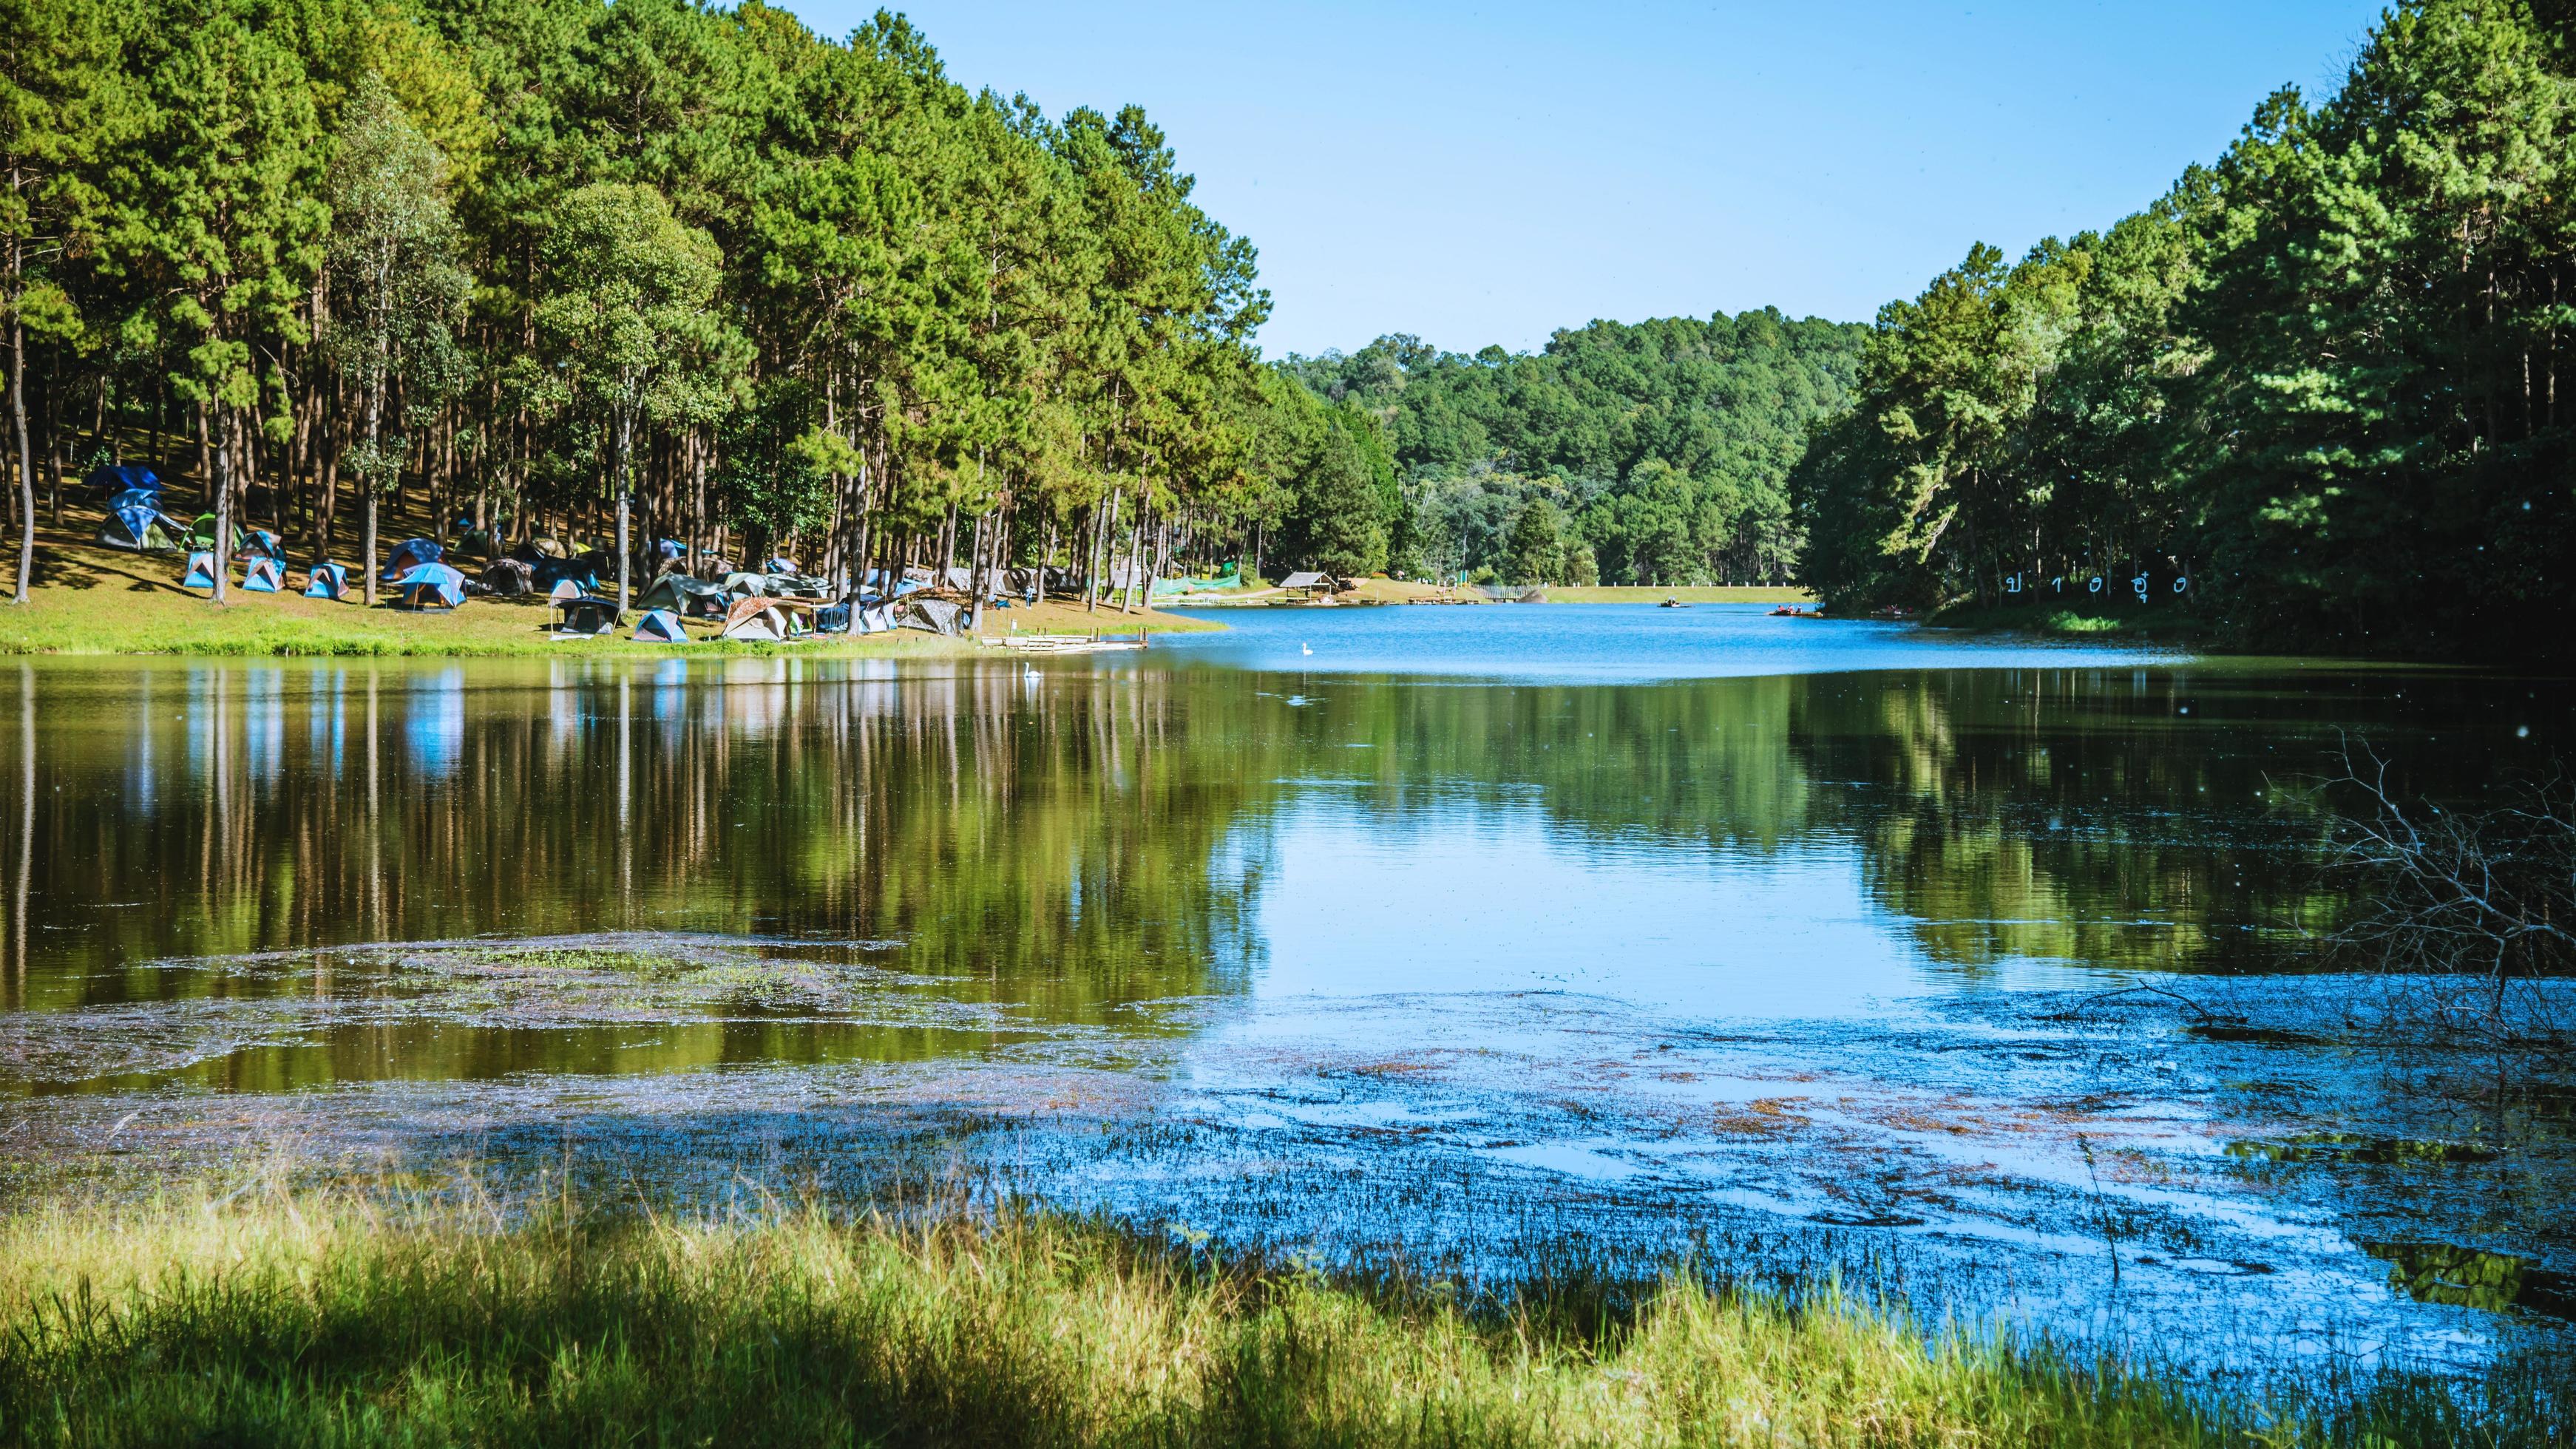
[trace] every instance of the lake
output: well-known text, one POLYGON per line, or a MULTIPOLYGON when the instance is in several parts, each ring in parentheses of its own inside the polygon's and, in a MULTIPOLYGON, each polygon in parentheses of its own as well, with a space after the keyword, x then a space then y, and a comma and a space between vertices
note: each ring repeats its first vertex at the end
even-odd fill
POLYGON ((0 891, 10 902, 0 1016, 0 1107, 12 1195, 254 1166, 490 1184, 566 1172, 612 1198, 967 1183, 1266 1249, 1500 1276, 1533 1251, 1787 1283, 1829 1272, 1918 1304, 2205 1367, 2561 1362, 2576 1308, 2576 1084, 2416 1050, 2372 1023, 2389 986, 2320 972, 2312 928, 2335 904, 2309 787, 2359 745, 2395 760, 2407 788, 2465 802, 2566 752, 2571 695, 2564 681, 1963 636, 1710 605, 1227 610, 1227 632, 1159 639, 1143 654, 1026 663, 724 658, 451 662, 31 660, 0 667, 0 891))

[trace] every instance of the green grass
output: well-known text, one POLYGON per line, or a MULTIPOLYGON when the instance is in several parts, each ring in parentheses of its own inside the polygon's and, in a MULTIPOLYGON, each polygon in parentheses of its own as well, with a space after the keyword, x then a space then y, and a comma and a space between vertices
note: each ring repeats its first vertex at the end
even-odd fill
POLYGON ((1232 1265, 1096 1224, 1022 1215, 844 1219, 809 1205, 708 1222, 648 1212, 591 1222, 564 1207, 508 1227, 487 1205, 250 1189, 144 1206, 43 1208, 0 1223, 0 1441, 29 1444, 722 1444, 1555 1445, 1559 1444, 2178 1445, 2268 1443, 2408 1443, 2485 1436, 2453 1398, 2419 1388, 2329 1415, 2266 1415, 2241 1402, 2194 1397, 2151 1375, 1953 1335, 1926 1336, 1898 1316, 1822 1291, 1797 1310, 1774 1298, 1712 1291, 1681 1275, 1627 1294, 1578 1277, 1525 1290, 1514 1306, 1464 1303, 1443 1284, 1338 1281, 1298 1267, 1232 1265))

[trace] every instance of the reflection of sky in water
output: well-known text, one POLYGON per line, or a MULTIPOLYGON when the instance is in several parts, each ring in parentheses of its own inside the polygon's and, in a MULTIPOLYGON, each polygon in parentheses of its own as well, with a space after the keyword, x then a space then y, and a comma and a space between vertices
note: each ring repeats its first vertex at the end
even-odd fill
POLYGON ((1428 674, 1574 683, 1602 683, 1899 669, 2112 666, 2176 663, 2186 656, 2158 647, 1936 633, 1899 623, 1805 620, 1770 616, 1768 604, 1705 604, 1667 611, 1654 605, 1561 605, 1242 608, 1198 612, 1229 626, 1223 633, 1169 635, 1156 639, 1150 652, 1158 663, 1181 661, 1279 672, 1428 674))
POLYGON ((1387 992, 1569 990, 1698 1015, 1763 1017, 1861 1014, 1926 987, 1925 963, 1864 892, 1857 847, 1823 840, 1773 853, 1688 846, 1618 849, 1553 833, 1536 805, 1446 806, 1398 821, 1337 806, 1330 788, 1313 788, 1279 819, 1259 917, 1270 960, 1255 989, 1264 998, 1299 995, 1356 996, 1387 992))
POLYGON ((405 735, 414 766, 422 775, 443 777, 454 772, 461 756, 465 734, 465 675, 462 667, 451 667, 411 679, 406 700, 405 735))
POLYGON ((310 670, 307 688, 311 699, 307 721, 309 750, 319 760, 325 762, 329 773, 335 778, 342 774, 345 763, 345 740, 347 729, 346 700, 347 670, 343 667, 317 667, 310 670))
MULTIPOLYGON (((243 670, 244 706, 244 748, 251 779, 262 785, 275 784, 284 765, 285 702, 284 670, 273 667, 253 667, 243 670)), ((460 712, 457 724, 461 735, 462 716, 460 712)))

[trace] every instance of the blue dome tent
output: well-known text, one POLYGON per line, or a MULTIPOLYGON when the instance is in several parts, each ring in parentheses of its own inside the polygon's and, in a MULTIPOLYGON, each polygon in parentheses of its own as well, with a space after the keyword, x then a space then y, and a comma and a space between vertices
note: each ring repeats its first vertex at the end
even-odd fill
POLYGON ((397 546, 390 556, 382 576, 385 581, 398 583, 423 565, 439 565, 444 557, 444 549, 437 542, 424 538, 412 538, 397 546))
POLYGON ((313 564, 304 596, 313 598, 338 599, 345 597, 347 589, 347 569, 336 562, 322 561, 313 564))
POLYGON ((214 586, 214 557, 211 550, 198 550, 189 553, 181 584, 183 588, 212 590, 214 586))
POLYGON ((243 588, 251 592, 278 592, 284 585, 282 569, 277 559, 270 555, 254 553, 245 556, 243 588))
POLYGON ((577 593, 556 599, 551 603, 557 617, 552 631, 559 636, 605 636, 611 634, 620 622, 621 612, 612 600, 590 595, 577 593))
POLYGON ((677 644, 690 642, 679 615, 668 609, 652 609, 641 615, 632 638, 639 641, 677 644))
POLYGON ((148 489, 134 488, 117 493, 109 500, 99 537, 100 542, 112 547, 147 552, 176 551, 178 526, 160 514, 158 494, 148 489))
POLYGON ((464 602, 464 576, 456 569, 440 563, 431 562, 421 564, 397 580, 399 606, 416 610, 446 610, 456 608, 464 602))

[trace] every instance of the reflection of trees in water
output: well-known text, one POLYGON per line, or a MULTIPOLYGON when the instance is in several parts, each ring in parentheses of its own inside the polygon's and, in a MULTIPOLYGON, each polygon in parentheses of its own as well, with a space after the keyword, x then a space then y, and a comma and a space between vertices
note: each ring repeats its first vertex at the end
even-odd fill
POLYGON ((1796 755, 1809 773, 1859 786, 1836 794, 1838 824, 1861 842, 1867 886, 1936 959, 1975 966, 2014 956, 2153 968, 2280 964, 2281 928, 2314 918, 2324 904, 2313 887, 2319 829, 2275 787, 2313 764, 2324 723, 2313 699, 2296 708, 2262 708, 2224 681, 2162 671, 2063 670, 1953 672, 1804 680, 1791 731, 1796 755))
POLYGON ((982 980, 1050 1020, 1083 1020, 1119 1001, 1212 989, 1257 950, 1247 924, 1258 859, 1226 845, 1241 801, 1234 770, 1189 759, 1225 747, 1175 730, 1167 682, 1063 674, 1035 688, 1000 670, 900 678, 867 665, 790 659, 435 668, 209 665, 40 672, 33 902, 38 1004, 176 990, 161 973, 83 980, 127 961, 387 940, 665 928, 882 942, 887 964, 982 980))
POLYGON ((1790 842, 1856 843, 1866 886, 1935 959, 1976 966, 2017 955, 2148 967, 2280 964, 2281 927, 2324 920, 2333 902, 2314 889, 2320 824, 2278 786, 2316 767, 2337 723, 2384 716, 2385 698, 2356 701, 2239 678, 2159 671, 2025 670, 1850 674, 1680 682, 1636 687, 1326 685, 1292 728, 1310 747, 1302 769, 1362 782, 1361 798, 1388 818, 1437 826, 1462 789, 1529 801, 1556 827, 1594 844, 1773 849, 1790 842))
POLYGON ((948 978, 941 994, 1025 1003, 1042 1020, 1092 1021, 1119 1002, 1220 988, 1261 951, 1251 914, 1269 844, 1261 823, 1300 779, 1334 779, 1383 828, 1441 830, 1530 809, 1580 848, 1857 850, 1867 887, 1938 958, 1972 965, 2018 955, 2143 965, 2255 963, 2278 956, 2254 927, 2322 919, 2332 903, 2309 890, 2319 827, 2272 788, 2314 771, 2337 726, 2423 733, 2472 708, 2473 695, 2348 691, 2189 671, 1970 671, 1782 677, 1614 687, 1308 681, 1303 702, 1268 676, 1197 670, 895 672, 883 663, 706 659, 403 667, 208 663, 36 668, 34 817, 30 905, 12 929, 15 988, 37 1002, 255 988, 115 969, 134 960, 371 941, 660 929, 883 942, 870 957, 948 978))

